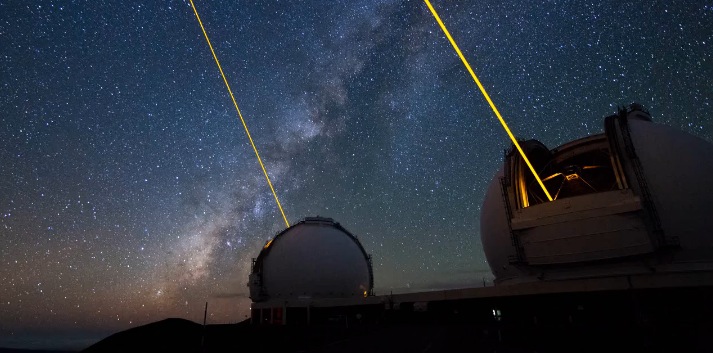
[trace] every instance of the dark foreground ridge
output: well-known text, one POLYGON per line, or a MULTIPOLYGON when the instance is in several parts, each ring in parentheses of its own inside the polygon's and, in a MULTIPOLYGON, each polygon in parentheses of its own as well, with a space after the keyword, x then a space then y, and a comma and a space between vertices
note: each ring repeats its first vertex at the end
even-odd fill
POLYGON ((44 350, 24 349, 4 348, 0 348, 0 353, 72 353, 75 351, 55 350, 44 350))
POLYGON ((85 352, 322 352, 385 352, 595 352, 618 351, 639 352, 710 352, 713 341, 709 335, 713 330, 713 287, 705 287, 649 290, 603 291, 588 293, 563 293, 490 298, 469 298, 452 300, 406 303, 391 307, 363 306, 313 308, 313 324, 263 324, 246 321, 236 324, 203 326, 183 319, 168 319, 115 334, 86 349, 85 352))
POLYGON ((224 325, 207 325, 205 329, 205 338, 203 338, 203 329, 199 324, 179 319, 169 319, 135 328, 115 334, 86 349, 82 352, 325 352, 470 352, 474 350, 485 352, 492 352, 496 350, 504 352, 527 352, 531 351, 497 343, 497 332, 484 332, 476 326, 463 324, 399 323, 379 325, 355 325, 348 327, 341 325, 289 326, 255 326, 246 321, 238 324, 224 325))
POLYGON ((189 320, 174 318, 170 318, 161 321, 129 329, 112 335, 87 348, 82 352, 124 352, 157 351, 172 351, 176 352, 185 351, 196 352, 200 351, 200 338, 202 330, 202 326, 189 320))

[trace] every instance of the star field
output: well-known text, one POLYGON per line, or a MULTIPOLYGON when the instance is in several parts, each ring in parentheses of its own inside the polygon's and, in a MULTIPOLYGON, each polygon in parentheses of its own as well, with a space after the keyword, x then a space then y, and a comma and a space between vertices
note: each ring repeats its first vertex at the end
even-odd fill
MULTIPOLYGON (((247 275, 264 242, 285 227, 188 2, 45 1, 0 1, 0 346, 39 348, 81 348, 113 332, 171 316, 201 321, 204 302, 209 302, 209 323, 238 322, 248 314, 247 275)), ((377 294, 483 285, 492 278, 479 241, 479 212, 485 189, 501 163, 508 139, 424 4, 418 1, 277 1, 261 4, 198 0, 197 7, 290 222, 316 215, 332 217, 356 235, 373 258, 377 294)), ((656 120, 713 142, 713 4, 707 1, 627 2, 605 0, 596 2, 438 1, 433 3, 518 139, 536 138, 551 147, 603 130, 603 117, 634 101, 642 103, 656 120)))

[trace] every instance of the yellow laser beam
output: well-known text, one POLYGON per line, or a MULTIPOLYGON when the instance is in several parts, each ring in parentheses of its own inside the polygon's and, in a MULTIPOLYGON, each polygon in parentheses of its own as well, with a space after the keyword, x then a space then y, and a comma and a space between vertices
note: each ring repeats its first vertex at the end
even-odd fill
POLYGON ((288 227, 290 226, 274 188, 271 182, 263 162, 259 154, 256 146, 254 142, 231 89, 218 58, 216 54, 195 6, 193 0, 189 0, 202 31, 216 63, 232 101, 252 147, 265 177, 286 225, 288 227))
POLYGON ((434 8, 428 0, 424 0, 431 12, 455 50, 487 101, 503 127, 529 168, 549 200, 549 201, 553 201, 553 200, 545 186, 514 136, 481 83, 474 72, 447 29, 434 8))

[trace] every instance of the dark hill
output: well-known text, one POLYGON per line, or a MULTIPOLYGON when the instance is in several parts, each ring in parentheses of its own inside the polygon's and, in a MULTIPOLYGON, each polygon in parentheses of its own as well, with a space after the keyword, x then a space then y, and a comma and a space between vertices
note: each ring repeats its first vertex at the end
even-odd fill
POLYGON ((201 345, 202 326, 189 320, 173 318, 169 318, 161 321, 129 329, 112 335, 87 348, 83 352, 175 352, 199 352, 201 345))
POLYGON ((72 353, 75 351, 48 350, 44 350, 24 349, 2 348, 0 348, 0 353, 72 353))
POLYGON ((346 339, 361 337, 370 330, 364 327, 355 327, 349 328, 329 326, 292 327, 286 326, 254 326, 249 324, 249 320, 237 324, 207 325, 205 329, 205 337, 203 337, 204 330, 201 325, 184 319, 168 319, 134 328, 114 334, 82 351, 91 353, 102 352, 206 352, 212 353, 245 351, 254 352, 289 352, 319 350, 346 339))

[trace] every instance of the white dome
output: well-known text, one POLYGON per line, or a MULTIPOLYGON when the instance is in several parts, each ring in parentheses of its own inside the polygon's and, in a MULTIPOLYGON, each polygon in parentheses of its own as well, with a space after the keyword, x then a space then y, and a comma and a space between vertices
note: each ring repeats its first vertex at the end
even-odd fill
POLYGON ((267 243, 255 261, 249 284, 251 297, 255 302, 270 299, 293 299, 359 297, 370 293, 373 284, 370 259, 357 239, 345 229, 331 219, 315 217, 306 219, 284 230, 267 243))
POLYGON ((515 248, 512 243, 505 207, 502 195, 500 181, 503 176, 502 167, 491 182, 487 190, 481 210, 480 224, 481 234, 481 240, 488 263, 494 276, 498 279, 517 277, 519 273, 515 267, 510 265, 509 260, 516 255, 515 248))
POLYGON ((523 142, 524 148, 555 201, 548 202, 519 156, 512 150, 487 190, 481 213, 481 237, 487 259, 497 281, 523 281, 651 272, 684 271, 698 269, 713 269, 713 204, 709 200, 713 192, 713 144, 670 127, 654 123, 640 105, 633 106, 605 119, 605 133, 570 142, 551 151, 535 140, 523 142))
POLYGON ((659 216, 663 232, 667 237, 675 238, 680 245, 680 250, 675 255, 677 260, 696 261, 700 260, 713 261, 713 204, 710 199, 713 195, 713 144, 691 135, 667 126, 640 120, 633 120, 629 123, 633 143, 643 168, 647 183, 659 216))

